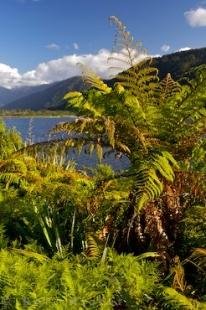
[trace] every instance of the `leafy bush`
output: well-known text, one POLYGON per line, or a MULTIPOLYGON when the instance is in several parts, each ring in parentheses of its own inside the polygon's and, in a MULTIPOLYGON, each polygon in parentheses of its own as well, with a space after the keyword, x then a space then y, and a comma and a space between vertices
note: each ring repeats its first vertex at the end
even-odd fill
POLYGON ((196 205, 198 206, 193 206, 188 208, 184 215, 184 219, 183 219, 180 227, 181 233, 181 253, 185 255, 189 253, 192 249, 200 247, 206 247, 206 207, 204 206, 200 206, 196 205))
POLYGON ((0 149, 0 159, 3 158, 5 158, 13 152, 17 150, 24 145, 21 137, 19 133, 15 130, 5 127, 4 123, 0 121, 0 142, 1 140, 0 149))

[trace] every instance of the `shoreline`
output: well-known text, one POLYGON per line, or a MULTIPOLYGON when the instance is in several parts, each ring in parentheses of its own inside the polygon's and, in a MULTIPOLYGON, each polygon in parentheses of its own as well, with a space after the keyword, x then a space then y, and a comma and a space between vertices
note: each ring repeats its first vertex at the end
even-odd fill
POLYGON ((32 110, 22 110, 18 111, 14 110, 8 111, 10 110, 0 110, 0 118, 4 119, 9 118, 52 118, 71 117, 77 117, 71 111, 59 110, 52 111, 48 110, 30 111, 32 110))
POLYGON ((77 116, 75 115, 67 114, 63 114, 61 115, 0 115, 0 118, 4 119, 7 118, 60 118, 65 117, 72 118, 77 116))

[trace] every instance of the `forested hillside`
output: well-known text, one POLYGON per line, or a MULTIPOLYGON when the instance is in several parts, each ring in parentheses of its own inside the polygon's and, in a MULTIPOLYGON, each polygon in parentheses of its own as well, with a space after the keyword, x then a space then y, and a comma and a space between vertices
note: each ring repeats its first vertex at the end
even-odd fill
POLYGON ((165 55, 161 57, 157 58, 154 59, 154 66, 158 68, 160 78, 164 78, 167 73, 170 73, 176 80, 180 79, 186 75, 192 69, 200 65, 205 64, 206 64, 206 48, 201 48, 199 49, 193 49, 185 51, 173 53, 174 54, 165 55))
POLYGON ((8 109, 24 109, 39 110, 53 108, 58 108, 62 109, 64 107, 64 103, 63 98, 66 92, 73 90, 86 90, 86 87, 81 77, 74 77, 63 81, 44 86, 44 89, 33 93, 32 94, 13 101, 2 107, 8 109))
POLYGON ((0 87, 0 107, 4 107, 3 106, 19 99, 44 90, 50 85, 45 84, 43 85, 31 86, 27 86, 17 87, 12 89, 8 89, 3 87, 0 87))

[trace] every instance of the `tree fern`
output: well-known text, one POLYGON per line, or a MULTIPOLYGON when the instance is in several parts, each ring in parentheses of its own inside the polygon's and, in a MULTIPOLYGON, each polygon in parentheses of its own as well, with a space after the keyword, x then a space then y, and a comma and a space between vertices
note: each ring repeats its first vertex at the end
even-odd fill
MULTIPOLYGON (((97 76, 85 68, 83 70, 92 88, 83 93, 77 92, 66 94, 65 98, 70 106, 75 107, 79 117, 70 123, 65 123, 57 125, 54 130, 55 133, 66 133, 65 141, 52 141, 41 146, 48 150, 49 144, 60 149, 63 145, 66 151, 70 148, 89 153, 96 152, 100 160, 112 152, 118 155, 127 157, 130 162, 129 173, 116 175, 116 190, 126 174, 129 185, 122 205, 118 199, 116 204, 120 207, 108 212, 113 220, 115 234, 119 234, 116 240, 121 240, 120 236, 125 236, 125 232, 132 231, 131 241, 137 240, 136 235, 139 228, 147 246, 157 246, 158 249, 171 251, 177 237, 178 226, 185 206, 196 199, 195 188, 200 190, 198 174, 200 165, 195 166, 194 156, 206 131, 205 97, 206 71, 204 66, 196 69, 193 75, 193 79, 181 85, 173 80, 169 73, 163 80, 159 82, 157 69, 152 67, 152 60, 146 56, 141 44, 136 43, 124 25, 115 17, 110 18, 117 28, 117 35, 115 39, 116 49, 110 60, 116 62, 124 70, 117 75, 114 86, 109 86, 97 76), (164 245, 158 236, 167 230, 167 241, 164 245), (115 224, 115 211, 122 215, 122 220, 115 224), (139 57, 143 54, 144 58, 139 57)), ((111 193, 93 189, 86 208, 94 221, 98 215, 98 211, 111 203, 111 193)), ((201 182, 201 201, 205 201, 204 176, 201 182)), ((201 146, 199 151, 201 166, 204 161, 204 150, 201 146)), ((132 249, 127 247, 128 251, 138 252, 139 246, 138 242, 132 249)), ((205 175, 202 169, 201 175, 205 175)))

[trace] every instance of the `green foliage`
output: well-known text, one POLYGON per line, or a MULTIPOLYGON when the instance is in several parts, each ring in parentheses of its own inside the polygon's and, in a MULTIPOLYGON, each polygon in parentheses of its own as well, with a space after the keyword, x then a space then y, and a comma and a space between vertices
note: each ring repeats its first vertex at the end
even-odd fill
POLYGON ((92 86, 87 92, 74 92, 66 94, 65 99, 78 113, 79 117, 70 123, 62 123, 57 125, 54 132, 68 134, 68 138, 28 146, 20 150, 22 143, 21 139, 15 131, 6 129, 2 123, 0 127, 0 137, 2 142, 0 150, 0 248, 4 249, 8 244, 9 250, 0 251, 0 303, 6 309, 204 309, 205 305, 191 299, 187 295, 204 298, 205 275, 200 276, 200 270, 205 271, 205 199, 206 195, 205 178, 206 168, 205 163, 206 149, 204 136, 206 131, 205 93, 206 79, 206 67, 202 66, 195 69, 185 83, 180 85, 168 73, 162 81, 158 77, 158 72, 150 58, 140 59, 140 54, 144 51, 141 44, 135 41, 122 23, 115 17, 111 17, 111 21, 117 26, 115 45, 116 51, 123 53, 121 59, 111 58, 119 66, 127 64, 128 70, 118 74, 115 85, 111 88, 95 74, 82 66, 84 80, 92 86), (92 171, 77 171, 67 163, 65 154, 69 148, 90 154, 96 152, 100 162, 107 154, 114 153, 117 157, 126 156, 130 162, 130 167, 125 171, 114 172, 110 166, 100 164, 92 171), (135 257, 128 255, 116 255, 110 248, 114 247, 120 252, 130 252, 141 255, 135 257), (167 284, 171 283, 172 288, 162 286, 159 281, 158 269, 167 284), (196 272, 193 276, 187 274, 188 265, 193 267, 196 272), (198 247, 189 256, 192 247, 198 247), (159 265, 153 264, 152 260, 159 261, 159 265))
POLYGON ((189 164, 190 165, 189 169, 193 171, 197 171, 203 173, 203 175, 206 171, 206 165, 205 167, 206 158, 206 143, 205 139, 203 139, 199 141, 199 142, 193 150, 192 153, 191 160, 189 164))
POLYGON ((0 224, 0 249, 3 249, 7 247, 8 241, 8 240, 5 236, 5 229, 3 224, 0 224))
POLYGON ((5 225, 6 234, 11 244, 15 239, 20 240, 20 246, 37 241, 37 246, 42 247, 47 254, 51 255, 58 251, 62 256, 66 247, 68 251, 76 253, 82 251, 84 247, 86 220, 88 214, 87 210, 88 200, 91 196, 91 191, 94 187, 94 182, 90 178, 71 169, 66 170, 61 167, 41 162, 31 157, 23 155, 18 155, 13 154, 9 159, 0 161, 0 178, 1 198, 0 205, 1 223, 5 225))
POLYGON ((172 251, 177 239, 179 223, 185 208, 193 205, 195 201, 202 204, 205 200, 205 145, 203 137, 205 133, 206 120, 205 99, 206 71, 204 65, 195 69, 189 79, 183 84, 174 81, 169 72, 163 80, 158 79, 157 69, 153 67, 152 60, 147 57, 141 60, 139 56, 143 53, 142 45, 135 41, 122 22, 113 16, 111 20, 117 29, 114 51, 118 51, 121 55, 118 60, 112 56, 110 60, 119 66, 127 64, 128 69, 117 75, 115 85, 110 87, 92 72, 86 68, 82 68, 85 79, 93 86, 85 93, 75 92, 67 94, 65 98, 70 106, 74 106, 80 116, 76 121, 57 125, 54 132, 67 132, 70 138, 65 141, 66 145, 89 153, 96 152, 100 160, 112 152, 119 156, 123 155, 129 158, 131 165, 129 170, 118 175, 114 174, 110 176, 102 176, 101 182, 97 183, 90 201, 90 212, 96 227, 110 236, 110 243, 118 247, 115 240, 119 243, 124 239, 126 240, 120 251, 125 249, 138 252, 141 247, 145 249, 172 251), (127 179, 127 185, 123 194, 121 184, 123 178, 127 179))
POLYGON ((160 309, 176 310, 180 310, 184 309, 189 310, 195 310, 206 309, 206 304, 204 303, 198 303, 198 302, 187 297, 179 293, 175 290, 173 288, 165 287, 158 292, 157 295, 158 300, 159 298, 158 306, 162 308, 160 309))
POLYGON ((164 104, 165 101, 172 98, 173 99, 176 94, 179 94, 181 90, 181 86, 177 82, 173 80, 170 73, 168 73, 164 79, 159 83, 158 92, 158 98, 159 102, 164 104))
POLYGON ((189 207, 186 212, 183 219, 180 227, 181 231, 181 248, 180 248, 182 253, 187 254, 191 249, 201 247, 206 247, 206 210, 205 206, 201 206, 195 205, 196 206, 189 207))
POLYGON ((149 162, 144 162, 140 167, 138 172, 137 170, 136 180, 133 193, 134 195, 136 205, 136 209, 138 212, 149 202, 160 196, 164 188, 164 186, 159 177, 160 174, 163 177, 168 181, 172 182, 175 176, 173 171, 172 164, 177 168, 177 164, 173 158, 170 153, 163 152, 159 154, 153 154, 149 162))
POLYGON ((11 154, 23 146, 23 142, 21 137, 19 133, 15 130, 6 128, 3 122, 1 120, 0 125, 0 139, 1 143, 0 148, 0 159, 2 159, 6 158, 11 154))
POLYGON ((19 254, 10 253, 7 251, 1 251, 0 254, 1 265, 0 270, 0 304, 6 309, 107 309, 111 309, 115 306, 125 305, 131 309, 136 309, 144 304, 144 297, 146 293, 148 296, 152 294, 158 280, 158 274, 154 263, 138 262, 136 258, 131 256, 120 256, 114 253, 109 253, 108 259, 104 264, 93 261, 78 260, 78 258, 74 258, 70 260, 57 261, 54 259, 45 261, 40 263, 33 259, 19 254))

